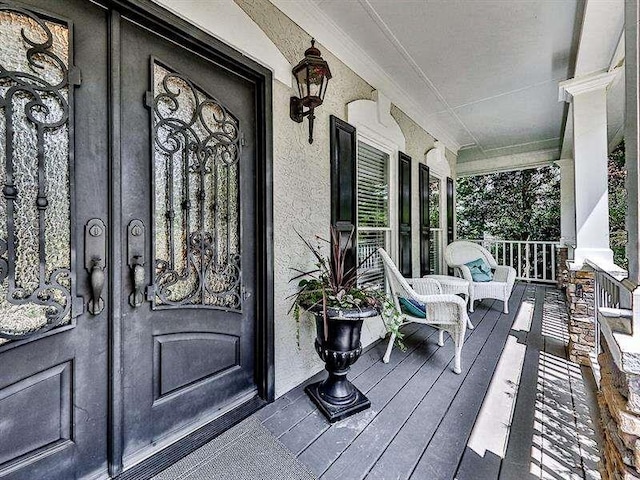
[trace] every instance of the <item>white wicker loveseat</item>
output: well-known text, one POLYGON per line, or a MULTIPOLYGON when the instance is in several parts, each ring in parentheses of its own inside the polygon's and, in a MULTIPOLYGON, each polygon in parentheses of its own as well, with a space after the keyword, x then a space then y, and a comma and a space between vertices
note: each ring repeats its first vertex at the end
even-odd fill
POLYGON ((456 274, 469 281, 469 309, 473 313, 474 301, 489 298, 503 301, 503 312, 508 314, 508 302, 515 282, 516 272, 513 267, 499 265, 489 251, 480 245, 467 241, 454 241, 445 248, 445 261, 449 267, 454 269, 456 274), (493 271, 493 280, 488 282, 474 282, 469 268, 465 264, 480 258, 484 259, 493 271))
MULTIPOLYGON (((444 346, 444 331, 450 334, 455 346, 454 373, 461 374, 461 352, 464 341, 468 319, 466 308, 466 303, 461 297, 451 294, 443 294, 439 282, 433 279, 421 278, 405 279, 383 248, 379 248, 378 252, 383 262, 388 283, 395 306, 398 311, 402 312, 400 298, 410 299, 425 305, 426 312, 424 317, 420 317, 402 313, 402 319, 403 324, 414 322, 433 326, 439 329, 439 345, 444 346)), ((396 336, 393 332, 382 361, 388 364, 396 336)))

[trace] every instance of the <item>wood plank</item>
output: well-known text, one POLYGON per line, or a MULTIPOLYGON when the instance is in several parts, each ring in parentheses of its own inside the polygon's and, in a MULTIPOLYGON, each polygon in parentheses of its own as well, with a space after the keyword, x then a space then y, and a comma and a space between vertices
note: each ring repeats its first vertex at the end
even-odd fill
MULTIPOLYGON (((472 369, 476 357, 490 337, 498 322, 503 317, 497 301, 494 306, 483 319, 484 328, 476 340, 472 339, 466 343, 463 353, 471 354, 472 358, 463 364, 463 373, 459 375, 443 375, 411 414, 401 429, 393 439, 368 475, 369 479, 408 478, 450 406, 459 388, 467 378, 471 379, 468 374, 472 369)), ((524 286, 519 286, 512 297, 512 312, 516 311, 519 300, 524 290, 524 286)), ((441 445, 443 451, 450 447, 446 445, 441 445)))
MULTIPOLYGON (((405 359, 410 357, 415 350, 421 348, 435 333, 423 328, 418 328, 412 335, 405 337, 407 348, 404 352, 398 348, 385 368, 379 366, 386 365, 381 361, 386 346, 374 349, 375 353, 375 361, 373 355, 365 359, 365 364, 369 361, 374 362, 358 375, 349 377, 355 386, 359 388, 365 394, 386 375, 405 359)), ((280 437, 292 430, 300 428, 316 428, 315 432, 319 436, 325 429, 317 430, 318 422, 304 422, 305 418, 315 412, 316 408, 303 390, 295 402, 287 406, 277 414, 266 420, 264 424, 275 436, 280 437)), ((292 439, 282 439, 295 451, 300 451, 300 446, 295 444, 292 439)), ((303 440, 309 438, 312 432, 304 432, 303 436, 293 431, 292 437, 300 436, 303 440)), ((359 364, 361 359, 358 359, 353 369, 359 364)))
MULTIPOLYGON (((262 408, 256 415, 263 422, 296 401, 299 398, 304 395, 304 387, 309 384, 318 381, 324 377, 325 373, 324 369, 319 372, 284 394, 271 403, 262 408)), ((379 361, 384 353, 387 343, 383 340, 374 343, 368 346, 364 351, 361 357, 356 364, 352 366, 350 377, 354 378, 379 361)), ((405 338, 409 338, 417 332, 420 326, 416 324, 409 324, 401 328, 405 338)))
MULTIPOLYGON (((321 435, 331 426, 315 408, 309 415, 293 428, 286 432, 279 438, 282 443, 290 449, 294 454, 298 455, 307 448, 321 435)), ((389 364, 380 363, 375 366, 381 370, 377 373, 379 378, 383 378, 380 374, 388 375, 393 373, 389 369, 391 364, 399 364, 404 357, 399 357, 397 353, 394 353, 389 364)), ((474 321, 479 325, 482 320, 481 316, 487 311, 486 308, 480 308, 475 315, 474 321)), ((436 333, 431 327, 419 326, 426 332, 430 332, 429 338, 433 338, 432 335, 436 333)), ((363 384, 358 384, 359 387, 366 388, 363 384)), ((387 342, 382 342, 385 346, 387 342)), ((416 348, 421 348, 418 344, 416 348)), ((417 349, 413 349, 413 353, 417 349)), ((411 353, 407 352, 407 356, 411 353)))
MULTIPOLYGON (((322 379, 326 377, 326 372, 323 368, 322 370, 289 391, 270 404, 267 405, 257 413, 257 417, 264 423, 272 417, 280 413, 289 406, 306 396, 304 390, 304 386, 322 379)), ((378 341, 366 348, 361 357, 351 369, 350 378, 355 378, 374 365, 381 360, 386 348, 386 341, 378 341)), ((401 328, 406 338, 410 340, 413 336, 417 334, 420 326, 415 324, 409 324, 401 328)))
MULTIPOLYGON (((430 368, 439 373, 446 369, 453 356, 452 343, 448 337, 443 348, 438 347, 435 342, 429 343, 405 360, 372 389, 368 395, 372 403, 372 408, 361 416, 356 416, 341 422, 340 428, 333 427, 324 433, 311 447, 301 454, 299 458, 317 474, 322 474, 352 441, 365 429, 378 413, 383 410, 389 401, 394 398, 406 383, 427 363, 430 368)), ((476 329, 470 331, 469 338, 482 335, 484 319, 476 329)), ((349 472, 350 477, 355 472, 349 472)))
MULTIPOLYGON (((372 467, 401 428, 416 408, 429 392, 442 376, 453 375, 451 359, 453 358, 451 347, 439 349, 434 355, 429 362, 425 363, 418 372, 383 409, 378 415, 330 467, 321 478, 326 479, 342 478, 348 472, 349 478, 363 478, 372 467)), ((475 334, 471 335, 471 330, 465 342, 462 359, 463 369, 474 360, 485 338, 489 336, 494 325, 489 321, 482 321, 477 325, 475 334)))
POLYGON ((510 330, 518 310, 523 295, 515 298, 516 302, 513 306, 509 315, 501 315, 490 337, 483 346, 482 350, 471 368, 470 372, 458 391, 410 478, 416 479, 433 478, 453 478, 469 438, 495 370, 505 345, 510 330))
MULTIPOLYGON (((479 478, 486 479, 494 479, 498 477, 503 456, 503 452, 499 455, 495 452, 487 449, 482 456, 469 447, 470 437, 465 448, 456 473, 455 478, 462 480, 474 480, 479 478)), ((512 325, 509 335, 519 340, 519 345, 526 344, 526 337, 534 320, 533 317, 534 311, 532 311, 532 316, 529 321, 526 320, 527 312, 523 310, 523 305, 528 304, 533 304, 534 310, 537 287, 526 288, 519 306, 519 312, 516 313, 516 320, 512 325), (519 330, 512 330, 515 328, 519 330)), ((486 393, 481 410, 486 402, 490 402, 491 400, 486 393)), ((477 418, 472 431, 472 435, 475 435, 474 429, 478 428, 477 418)), ((518 384, 522 381, 521 375, 525 364, 521 364, 520 378, 518 384)), ((512 423, 509 427, 509 432, 505 432, 508 436, 513 425, 512 423)), ((490 389, 494 378, 492 378, 489 384, 490 389)), ((500 358, 499 362, 504 361, 500 358)), ((509 415, 513 413, 510 410, 509 415)), ((514 419, 509 418, 510 421, 514 419)))
POLYGON ((536 452, 535 448, 541 450, 542 445, 541 432, 536 431, 535 419, 536 403, 538 395, 537 389, 538 381, 538 361, 540 352, 545 348, 541 334, 544 297, 544 291, 539 289, 536 293, 536 303, 531 330, 524 340, 527 346, 520 385, 518 391, 512 424, 518 427, 511 430, 504 459, 501 466, 499 476, 500 480, 527 480, 541 477, 530 472, 531 464, 540 463, 540 451, 536 452))

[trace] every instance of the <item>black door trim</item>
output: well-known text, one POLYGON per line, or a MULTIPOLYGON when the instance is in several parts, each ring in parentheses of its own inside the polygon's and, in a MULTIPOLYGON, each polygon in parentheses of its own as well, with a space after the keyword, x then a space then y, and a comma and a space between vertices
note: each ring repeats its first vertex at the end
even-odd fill
POLYGON ((122 295, 121 272, 114 267, 122 263, 120 256, 121 232, 111 229, 114 236, 110 246, 111 264, 109 275, 111 318, 110 338, 109 461, 109 475, 120 478, 149 478, 151 471, 159 472, 173 462, 207 442, 275 398, 274 345, 273 242, 272 99, 272 75, 271 71, 158 5, 149 0, 92 0, 110 10, 110 98, 111 192, 109 225, 120 225, 120 188, 120 99, 119 95, 120 75, 120 18, 125 17, 156 33, 253 82, 256 93, 256 203, 256 341, 255 350, 258 396, 223 417, 214 425, 206 425, 124 473, 122 463, 123 441, 122 421, 123 413, 121 342, 122 329, 118 295, 122 295))

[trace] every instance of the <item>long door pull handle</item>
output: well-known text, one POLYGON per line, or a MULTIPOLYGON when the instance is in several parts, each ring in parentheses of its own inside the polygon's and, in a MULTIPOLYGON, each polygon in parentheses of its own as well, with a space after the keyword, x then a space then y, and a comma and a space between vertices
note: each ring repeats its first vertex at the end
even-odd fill
POLYGON ((127 250, 128 264, 130 268, 133 290, 129 297, 129 304, 134 308, 140 307, 145 302, 145 239, 145 227, 143 222, 138 219, 134 219, 129 222, 127 233, 127 250))
POLYGON ((134 263, 131 268, 134 291, 130 294, 129 301, 131 306, 135 308, 140 306, 144 301, 145 273, 144 267, 142 263, 142 257, 137 254, 134 258, 134 263))
POLYGON ((88 302, 88 310, 91 315, 98 315, 104 310, 105 303, 102 297, 105 281, 105 270, 107 266, 106 255, 106 225, 100 218, 93 218, 88 221, 85 227, 85 246, 84 265, 86 270, 89 274, 91 299, 88 302))
POLYGON ((93 258, 90 273, 90 280, 92 296, 88 303, 88 310, 93 315, 97 315, 101 313, 104 308, 104 301, 102 297, 102 291, 104 287, 105 277, 104 265, 101 258, 93 258))

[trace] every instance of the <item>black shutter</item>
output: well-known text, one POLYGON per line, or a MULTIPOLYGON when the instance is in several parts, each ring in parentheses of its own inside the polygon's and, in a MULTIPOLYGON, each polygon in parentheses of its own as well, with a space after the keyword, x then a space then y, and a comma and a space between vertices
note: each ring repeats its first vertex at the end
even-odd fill
POLYGON ((408 277, 412 276, 411 259, 411 157, 401 152, 399 154, 399 269, 403 276, 408 277))
MULTIPOLYGON (((448 244, 454 241, 454 184, 452 178, 447 177, 447 191, 446 189, 447 197, 447 244, 448 244)), ((453 269, 448 268, 449 275, 453 275, 453 269)))
POLYGON ((353 230, 353 236, 345 262, 345 269, 357 266, 356 237, 356 222, 357 208, 356 185, 356 128, 337 117, 330 115, 330 148, 331 170, 331 223, 340 233, 341 244, 344 246, 353 230))
POLYGON ((420 275, 423 276, 431 273, 429 258, 430 249, 429 241, 430 243, 429 193, 430 195, 429 184, 430 180, 429 175, 429 168, 426 164, 419 163, 419 189, 420 219, 420 275))

